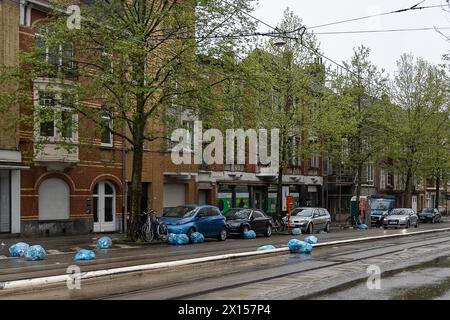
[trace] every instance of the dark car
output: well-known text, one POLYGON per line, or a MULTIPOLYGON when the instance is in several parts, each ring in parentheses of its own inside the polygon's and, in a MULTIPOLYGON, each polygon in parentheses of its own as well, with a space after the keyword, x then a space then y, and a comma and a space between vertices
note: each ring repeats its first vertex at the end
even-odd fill
POLYGON ((421 222, 429 222, 434 223, 441 222, 441 219, 442 217, 438 209, 432 208, 424 208, 418 215, 421 222))
POLYGON ((273 222, 271 218, 265 214, 262 210, 258 209, 248 208, 232 208, 224 213, 226 220, 226 225, 228 234, 233 235, 239 235, 243 236, 244 232, 252 230, 257 234, 263 234, 267 237, 270 237, 272 234, 273 222))

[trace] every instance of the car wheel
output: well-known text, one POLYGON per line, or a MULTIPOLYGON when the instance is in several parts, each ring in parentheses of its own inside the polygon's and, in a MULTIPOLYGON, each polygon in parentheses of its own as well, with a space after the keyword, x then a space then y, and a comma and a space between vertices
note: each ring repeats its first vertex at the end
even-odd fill
POLYGON ((312 234, 313 232, 313 223, 311 223, 307 226, 306 233, 308 234, 312 234))
POLYGON ((265 236, 267 237, 271 237, 272 233, 272 226, 270 225, 268 225, 266 229, 265 236))
POLYGON ((325 232, 329 233, 330 231, 330 224, 328 221, 324 230, 325 232))
POLYGON ((249 228, 246 224, 244 227, 243 225, 242 234, 243 239, 244 238, 244 234, 249 231, 249 228))
POLYGON ((386 230, 389 228, 385 226, 383 228, 386 230))
POLYGON ((419 224, 418 220, 417 222, 416 220, 415 228, 418 228, 419 224))
POLYGON ((225 241, 227 238, 227 232, 225 228, 222 228, 219 233, 218 238, 219 241, 225 241))

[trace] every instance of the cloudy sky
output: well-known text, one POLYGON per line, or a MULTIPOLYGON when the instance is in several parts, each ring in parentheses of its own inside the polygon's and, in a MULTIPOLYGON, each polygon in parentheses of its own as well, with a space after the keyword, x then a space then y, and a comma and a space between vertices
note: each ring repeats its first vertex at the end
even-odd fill
MULTIPOLYGON (((396 61, 402 53, 407 52, 424 58, 430 62, 436 64, 441 62, 442 54, 450 50, 450 42, 446 42, 444 38, 433 30, 429 31, 397 32, 357 34, 323 35, 317 35, 321 48, 325 55, 339 62, 351 58, 353 48, 362 44, 371 48, 372 61, 392 75, 396 67, 396 61)), ((283 12, 287 6, 301 18, 307 27, 380 13, 388 12, 413 6, 421 0, 308 0, 259 0, 259 5, 253 15, 274 27, 282 18, 283 12)), ((441 7, 395 14, 314 29, 316 33, 323 32, 417 28, 450 27, 450 12, 442 11, 441 7)), ((447 0, 427 0, 419 6, 445 5, 448 11, 447 0)), ((261 25, 260 31, 269 31, 268 27, 261 25)), ((441 30, 450 36, 450 30, 441 30)))

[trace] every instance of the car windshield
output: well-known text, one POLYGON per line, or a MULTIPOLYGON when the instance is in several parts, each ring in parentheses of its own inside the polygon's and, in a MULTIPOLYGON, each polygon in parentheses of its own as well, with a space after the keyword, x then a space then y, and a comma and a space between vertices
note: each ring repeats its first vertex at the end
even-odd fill
POLYGON ((394 209, 390 211, 389 215, 409 215, 409 210, 403 209, 394 209))
POLYGON ((434 211, 434 209, 430 208, 426 208, 421 211, 424 213, 433 213, 434 211))
POLYGON ((372 210, 388 210, 389 208, 389 201, 385 199, 375 199, 371 201, 371 205, 370 206, 372 210))
POLYGON ((292 216, 305 217, 311 217, 313 214, 314 210, 310 208, 297 208, 292 212, 292 216))
POLYGON ((166 212, 163 216, 165 217, 184 218, 190 217, 195 213, 195 209, 194 207, 186 206, 179 206, 174 208, 173 208, 166 212))
POLYGON ((249 217, 250 211, 251 210, 235 209, 230 209, 224 214, 226 218, 230 220, 239 219, 246 219, 249 217))

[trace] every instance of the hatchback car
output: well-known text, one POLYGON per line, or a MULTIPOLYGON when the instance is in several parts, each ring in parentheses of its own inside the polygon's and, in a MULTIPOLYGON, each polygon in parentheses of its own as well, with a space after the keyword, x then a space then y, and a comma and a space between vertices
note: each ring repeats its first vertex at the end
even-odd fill
POLYGON ((160 220, 166 224, 169 233, 182 234, 186 234, 190 237, 191 234, 195 232, 199 232, 203 234, 205 238, 216 238, 221 241, 227 240, 227 232, 225 222, 225 218, 217 207, 206 205, 184 205, 175 207, 164 213, 160 220))
POLYGON ((226 223, 228 234, 240 235, 243 236, 246 231, 253 230, 257 234, 263 234, 267 237, 270 237, 272 234, 273 222, 271 218, 265 214, 262 210, 250 208, 251 209, 243 208, 232 208, 225 212, 224 215, 226 219, 226 223))
MULTIPOLYGON (((290 221, 290 226, 294 228, 299 228, 305 233, 311 234, 322 230, 328 232, 330 231, 331 221, 331 217, 327 209, 323 208, 300 207, 292 210, 290 221)), ((287 222, 287 217, 284 217, 285 221, 287 222)))
POLYGON ((383 225, 384 229, 393 228, 409 228, 410 226, 414 226, 417 228, 419 223, 419 219, 414 210, 409 208, 395 208, 397 209, 392 209, 388 211, 388 213, 383 221, 383 225))
POLYGON ((418 215, 421 222, 427 222, 436 223, 441 222, 441 218, 442 218, 441 214, 438 209, 432 208, 424 208, 418 215))

